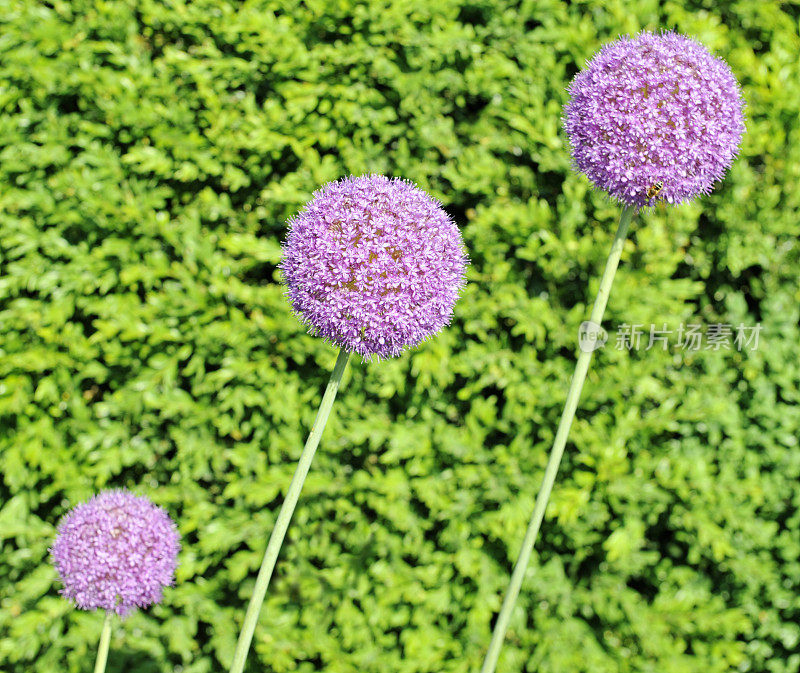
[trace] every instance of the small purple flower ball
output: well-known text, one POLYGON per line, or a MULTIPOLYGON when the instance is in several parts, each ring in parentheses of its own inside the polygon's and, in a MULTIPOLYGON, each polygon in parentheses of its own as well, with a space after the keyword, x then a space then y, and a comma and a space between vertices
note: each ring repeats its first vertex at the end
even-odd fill
POLYGON ((450 322, 455 303, 464 284, 464 275, 467 262, 458 228, 437 201, 408 181, 377 175, 368 175, 331 182, 322 187, 291 222, 281 267, 287 286, 287 294, 294 310, 313 332, 348 351, 357 353, 366 359, 391 357, 435 334, 450 322))
POLYGON ((172 585, 180 547, 177 529, 167 513, 144 497, 138 497, 125 490, 108 490, 77 506, 64 516, 58 527, 56 539, 50 551, 54 564, 63 584, 62 594, 83 609, 106 609, 123 616, 138 607, 143 608, 161 600, 163 587, 172 585))
POLYGON ((685 36, 672 32, 657 34, 644 32, 633 38, 624 37, 603 47, 576 77, 568 89, 571 99, 566 106, 564 123, 571 145, 574 164, 600 188, 628 206, 652 205, 659 199, 676 204, 710 192, 714 183, 720 180, 736 155, 744 129, 743 101, 737 81, 726 63, 712 55, 704 46, 685 36))

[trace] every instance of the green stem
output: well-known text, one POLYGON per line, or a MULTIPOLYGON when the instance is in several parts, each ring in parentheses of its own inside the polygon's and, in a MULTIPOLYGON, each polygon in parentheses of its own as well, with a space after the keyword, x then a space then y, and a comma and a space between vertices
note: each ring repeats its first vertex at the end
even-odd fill
POLYGON ((100 638, 97 657, 94 670, 94 673, 105 673, 111 634, 111 629, 113 613, 110 611, 106 611, 100 638))
MULTIPOLYGON (((592 355, 592 349, 582 349, 579 354, 562 415, 537 499, 508 588, 499 614, 482 668, 480 673, 494 673, 500 651, 515 603, 517 599, 545 512, 575 414, 592 355)), ((620 220, 605 267, 590 318, 591 322, 598 326, 602 323, 603 316, 625 241, 630 222, 634 213, 634 207, 626 207, 621 214, 620 220)))
POLYGON ((327 421, 350 355, 346 350, 342 349, 339 354, 306 443, 299 459, 296 469, 269 540, 245 617, 234 655, 230 673, 242 673, 267 589, 287 530, 316 450, 327 421))

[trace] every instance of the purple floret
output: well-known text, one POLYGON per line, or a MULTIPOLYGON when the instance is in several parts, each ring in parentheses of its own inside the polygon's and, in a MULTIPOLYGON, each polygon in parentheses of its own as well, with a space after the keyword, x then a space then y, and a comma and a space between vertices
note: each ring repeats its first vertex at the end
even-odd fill
POLYGON ((459 230, 437 201, 408 181, 373 175, 347 178, 323 186, 291 222, 281 267, 288 288, 287 293, 293 309, 312 331, 340 347, 369 359, 391 357, 435 334, 451 321, 454 305, 464 284, 466 260, 459 230))
POLYGON ((710 192, 715 182, 721 179, 736 155, 744 129, 743 102, 736 79, 725 62, 711 55, 705 47, 689 38, 673 32, 658 34, 644 32, 633 38, 626 37, 605 46, 575 78, 568 90, 571 98, 565 109, 565 128, 570 140, 575 165, 599 187, 626 205, 639 206, 652 205, 659 199, 676 204, 710 192), (650 198, 646 194, 658 191, 658 195, 650 198))
POLYGON ((79 505, 65 515, 58 526, 56 539, 50 551, 54 564, 63 584, 62 594, 83 609, 106 609, 124 616, 136 608, 144 608, 161 600, 163 587, 172 585, 180 547, 177 529, 167 513, 144 497, 138 497, 125 490, 106 491, 79 505))

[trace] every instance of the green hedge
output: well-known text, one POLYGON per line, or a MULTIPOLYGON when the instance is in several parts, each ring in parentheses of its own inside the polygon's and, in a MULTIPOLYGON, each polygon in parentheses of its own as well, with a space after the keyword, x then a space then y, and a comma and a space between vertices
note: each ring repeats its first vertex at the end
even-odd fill
POLYGON ((748 129, 740 158, 714 195, 678 209, 656 208, 636 218, 610 303, 608 325, 761 322, 764 331, 757 352, 605 349, 597 353, 535 558, 512 622, 500 669, 510 672, 796 673, 800 665, 800 406, 799 322, 800 122, 798 4, 774 0, 704 1, 309 0, 305 1, 1 0, 0 18, 0 669, 12 673, 90 670, 102 616, 73 610, 61 597, 47 554, 56 522, 68 508, 103 488, 123 485, 150 496, 178 521, 184 545, 176 584, 159 607, 132 616, 114 636, 109 671, 205 673, 227 666, 263 548, 336 354, 291 316, 276 269, 286 221, 321 183, 352 173, 378 172, 410 178, 440 198, 462 228, 473 266, 452 327, 399 360, 351 366, 300 502, 256 636, 250 671, 345 673, 469 672, 479 666, 537 490, 574 362, 575 339, 609 246, 619 208, 572 171, 560 119, 567 83, 599 46, 621 34, 668 26, 697 38, 731 63, 748 103, 748 129))

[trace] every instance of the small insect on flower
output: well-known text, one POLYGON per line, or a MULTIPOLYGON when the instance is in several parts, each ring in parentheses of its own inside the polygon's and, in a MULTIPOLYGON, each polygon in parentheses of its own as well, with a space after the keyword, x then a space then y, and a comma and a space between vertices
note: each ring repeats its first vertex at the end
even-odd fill
POLYGON ((647 189, 646 195, 648 199, 653 199, 657 197, 660 193, 664 185, 663 181, 659 181, 654 184, 647 189))
POLYGON ((685 36, 672 32, 656 33, 644 32, 632 37, 624 37, 603 47, 576 76, 569 88, 570 100, 565 108, 564 125, 570 142, 574 164, 598 187, 626 205, 641 207, 654 204, 652 200, 675 205, 711 192, 715 183, 722 178, 736 156, 744 129, 743 100, 739 86, 729 66, 701 44, 685 36), (664 180, 663 187, 653 183, 656 177, 664 180))

